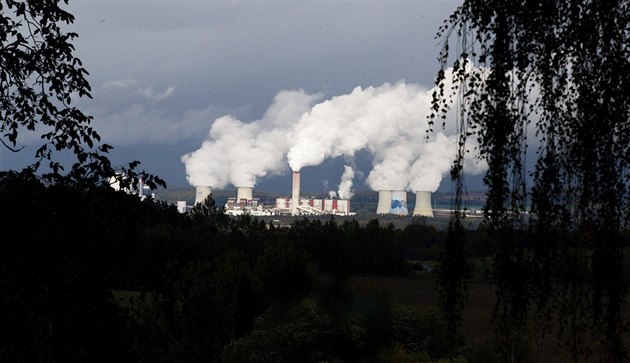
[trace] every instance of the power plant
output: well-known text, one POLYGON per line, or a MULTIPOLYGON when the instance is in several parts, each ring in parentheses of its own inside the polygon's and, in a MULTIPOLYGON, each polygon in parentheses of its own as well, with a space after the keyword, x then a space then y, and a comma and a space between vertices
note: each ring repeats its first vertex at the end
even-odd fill
POLYGON ((292 193, 290 198, 286 197, 280 197, 276 198, 276 203, 272 206, 265 206, 260 203, 258 198, 253 198, 253 188, 249 187, 237 187, 237 198, 228 198, 225 208, 226 215, 240 215, 247 214, 257 216, 286 215, 298 216, 299 215, 323 215, 327 214, 340 215, 353 215, 350 211, 350 201, 341 199, 326 199, 304 198, 300 196, 300 172, 292 172, 292 193))
MULTIPOLYGON (((253 198, 253 187, 237 187, 236 196, 228 198, 224 208, 226 214, 235 216, 247 214, 255 216, 289 215, 293 216, 308 215, 334 215, 345 216, 354 215, 350 208, 350 200, 333 197, 336 193, 331 193, 330 199, 322 199, 300 196, 300 180, 301 176, 299 171, 293 171, 292 176, 292 191, 290 197, 277 197, 274 205, 264 206, 258 198, 253 198)), ((380 190, 378 196, 378 202, 376 213, 382 215, 387 214, 392 215, 407 216, 409 212, 407 205, 407 192, 403 190, 380 190)), ((413 216, 434 217, 431 201, 431 191, 417 191, 415 207, 413 211, 413 216)), ((196 186, 195 204, 203 202, 211 193, 212 188, 208 186, 196 186)), ((177 209, 181 212, 186 211, 185 205, 180 202, 177 209)))
MULTIPOLYGON (((284 173, 288 166, 292 171, 292 190, 287 192, 290 205, 286 208, 279 203, 273 208, 287 210, 289 214, 295 216, 310 212, 326 210, 325 201, 320 209, 316 201, 310 202, 300 191, 300 170, 321 165, 324 161, 342 157, 353 164, 358 152, 368 152, 372 159, 372 169, 364 179, 369 188, 379 193, 377 214, 414 215, 428 216, 441 213, 427 207, 431 194, 420 194, 420 205, 408 205, 407 195, 414 199, 413 193, 437 190, 444 176, 452 167, 452 157, 460 139, 459 131, 445 128, 430 134, 425 133, 428 127, 426 114, 432 100, 431 94, 437 90, 401 81, 395 84, 385 83, 379 86, 355 87, 351 92, 322 100, 320 95, 307 93, 303 90, 284 90, 277 93, 263 117, 256 120, 240 120, 231 115, 224 115, 215 119, 210 128, 207 139, 203 141, 199 148, 180 157, 186 168, 186 178, 191 185, 222 189, 229 185, 239 188, 233 206, 250 205, 247 201, 254 199, 244 187, 254 187, 259 179, 284 173), (424 137, 426 142, 416 142, 424 137)), ((487 161, 479 154, 475 137, 468 137, 464 147, 473 153, 466 164, 466 174, 477 175, 487 169, 487 161)), ((345 165, 339 186, 339 200, 351 200, 355 165, 345 165)))

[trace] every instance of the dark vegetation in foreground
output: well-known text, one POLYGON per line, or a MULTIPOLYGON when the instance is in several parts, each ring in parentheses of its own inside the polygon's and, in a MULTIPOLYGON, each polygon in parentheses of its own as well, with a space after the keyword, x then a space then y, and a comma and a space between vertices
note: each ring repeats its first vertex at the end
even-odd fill
POLYGON ((77 189, 60 184, 46 187, 37 178, 22 174, 5 174, 0 180, 0 202, 2 206, 3 240, 0 251, 1 331, 0 361, 181 361, 268 362, 321 361, 423 361, 464 354, 466 346, 461 338, 451 346, 437 314, 394 309, 383 295, 372 291, 354 292, 344 283, 344 274, 409 275, 412 270, 405 260, 435 253, 442 234, 431 227, 416 224, 402 231, 373 222, 364 227, 355 222, 338 223, 300 220, 287 229, 277 229, 253 218, 228 219, 215 208, 211 199, 188 215, 180 215, 173 206, 147 201, 106 188, 77 189), (315 282, 315 275, 327 272, 340 277, 315 282))
MULTIPOLYGON (((269 362, 371 361, 427 362, 440 360, 482 362, 493 356, 493 342, 469 345, 461 332, 452 336, 438 312, 393 304, 380 289, 351 288, 346 277, 359 275, 412 277, 429 275, 416 261, 438 260, 446 233, 424 224, 412 224, 401 230, 375 221, 369 223, 297 220, 288 228, 276 228, 259 220, 246 217, 231 219, 222 214, 210 199, 187 215, 178 214, 174 207, 103 188, 80 190, 65 185, 44 186, 36 177, 10 173, 0 178, 0 202, 2 206, 3 241, 0 249, 1 338, 0 357, 2 361, 26 361, 269 362)), ((495 250, 481 230, 469 231, 469 256, 485 261, 495 250)), ((468 276, 480 279, 487 276, 479 264, 469 263, 468 276)), ((531 350, 524 349, 521 359, 532 359, 531 350)))

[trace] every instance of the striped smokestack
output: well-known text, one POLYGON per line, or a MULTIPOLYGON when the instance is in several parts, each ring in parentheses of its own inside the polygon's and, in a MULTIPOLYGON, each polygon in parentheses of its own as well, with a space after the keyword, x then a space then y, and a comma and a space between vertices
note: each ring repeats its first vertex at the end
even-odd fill
POLYGON ((433 217, 433 211, 431 201, 431 192, 427 191, 416 191, 416 202, 415 207, 413 213, 414 216, 420 216, 433 217))
POLYGON ((292 215, 294 216, 298 215, 298 211, 300 188, 300 172, 298 171, 294 171, 293 173, 292 184, 292 204, 291 202, 292 210, 292 215))

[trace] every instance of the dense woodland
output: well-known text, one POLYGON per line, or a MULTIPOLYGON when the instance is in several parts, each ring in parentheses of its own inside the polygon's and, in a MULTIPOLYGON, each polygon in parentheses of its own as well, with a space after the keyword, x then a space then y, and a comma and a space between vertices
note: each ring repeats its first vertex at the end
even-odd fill
MULTIPOLYGON (((437 259, 444 234, 425 224, 413 224, 402 230, 380 225, 376 219, 363 227, 358 222, 312 221, 297 218, 290 228, 279 229, 247 216, 230 220, 209 199, 187 215, 179 214, 175 207, 100 187, 78 190, 72 186, 57 184, 46 186, 34 175, 10 173, 1 175, 0 186, 4 240, 1 247, 2 332, 0 354, 4 361, 223 361, 227 362, 358 361, 422 361, 462 355, 473 357, 476 352, 461 339, 449 337, 437 313, 422 313, 392 307, 378 292, 352 291, 344 282, 344 276, 355 274, 411 276, 415 267, 406 260, 437 259), (324 284, 316 276, 329 276, 324 284)), ((487 254, 490 246, 479 246, 479 255, 487 254)))
MULTIPOLYGON (((210 198, 187 215, 178 213, 174 206, 101 187, 82 190, 62 184, 45 185, 33 175, 6 173, 0 178, 3 230, 1 277, 1 355, 4 361, 128 361, 167 362, 180 361, 267 362, 372 361, 429 362, 448 358, 455 362, 484 362, 496 355, 499 344, 493 340, 481 345, 468 345, 461 332, 452 335, 437 308, 429 312, 392 304, 380 290, 353 290, 345 279, 352 275, 390 276, 403 279, 424 278, 435 282, 441 271, 425 272, 417 261, 439 260, 448 234, 420 221, 399 230, 374 220, 363 225, 353 221, 295 219, 289 228, 279 228, 248 216, 228 219, 210 198)), ((468 231, 467 260, 492 257, 497 251, 484 229, 468 231)), ((489 280, 492 274, 469 263, 466 278, 489 280)), ((521 352, 521 360, 533 359, 533 345, 521 352)), ((621 279, 627 281, 629 259, 621 279)), ((537 334, 524 340, 534 345, 537 334)))

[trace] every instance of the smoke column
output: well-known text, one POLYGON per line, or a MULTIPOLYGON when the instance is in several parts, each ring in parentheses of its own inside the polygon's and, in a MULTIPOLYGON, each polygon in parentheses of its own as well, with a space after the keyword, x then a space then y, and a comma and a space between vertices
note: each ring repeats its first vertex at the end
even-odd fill
POLYGON ((340 199, 351 199, 354 194, 352 190, 353 183, 353 179, 355 174, 353 168, 350 166, 344 166, 344 171, 342 175, 340 184, 339 185, 338 194, 340 199))
MULTIPOLYGON (((431 104, 433 89, 426 89, 417 85, 401 82, 394 84, 386 83, 379 87, 355 88, 350 94, 333 97, 316 105, 301 117, 294 129, 291 138, 292 144, 287 157, 292 170, 299 170, 303 167, 319 165, 326 159, 340 156, 353 157, 358 150, 366 149, 374 155, 373 168, 365 182, 374 190, 419 190, 434 191, 438 188, 443 175, 448 171, 455 156, 457 136, 455 130, 451 129, 426 133, 429 128, 427 117, 431 111, 431 104)), ((466 167, 467 171, 485 170, 482 165, 466 167)), ((447 119, 447 125, 454 124, 447 119)))
POLYGON ((457 137, 455 136, 448 137, 442 133, 438 133, 433 141, 426 143, 422 141, 418 142, 417 158, 410 168, 409 179, 409 189, 414 192, 421 191, 426 191, 435 192, 438 188, 444 174, 448 172, 455 158, 457 137))
POLYGON ((393 85, 386 83, 379 87, 355 88, 350 94, 337 96, 316 105, 310 111, 301 117, 291 138, 292 146, 288 154, 289 164, 293 170, 299 170, 303 167, 319 165, 327 158, 332 158, 343 155, 351 157, 358 151, 366 148, 373 153, 396 144, 398 140, 410 130, 418 127, 425 131, 426 120, 420 117, 424 112, 423 108, 428 107, 431 96, 428 90, 416 85, 400 82, 393 85))
MULTIPOLYGON (((374 190, 391 190, 434 191, 438 188, 443 175, 449 171, 455 156, 457 137, 453 122, 447 119, 447 129, 428 133, 427 117, 431 109, 432 94, 434 90, 401 81, 395 84, 386 83, 378 87, 356 88, 349 94, 336 96, 315 105, 321 95, 310 95, 301 90, 279 92, 263 117, 255 122, 242 122, 229 115, 216 119, 211 126, 208 138, 199 149, 181 157, 186 166, 187 178, 190 184, 222 188, 230 183, 238 187, 253 187, 258 178, 285 172, 287 163, 296 172, 303 167, 320 165, 325 159, 341 156, 352 158, 358 151, 366 149, 374 156, 373 168, 365 182, 374 190)), ((353 169, 347 166, 339 186, 339 197, 348 198, 352 195, 353 169)), ((486 170, 487 164, 467 158, 463 169, 468 173, 478 173, 486 170)))
POLYGON ((390 145, 376 151, 373 162, 373 169, 369 174, 366 182, 372 190, 378 191, 383 190, 406 190, 409 179, 409 171, 410 165, 415 155, 412 147, 413 143, 400 137, 398 144, 390 145))
POLYGON ((292 128, 304 112, 309 110, 320 96, 307 94, 301 90, 296 91, 281 91, 276 95, 272 104, 267 110, 262 119, 252 122, 246 123, 236 119, 229 115, 216 119, 211 126, 208 139, 204 141, 198 150, 184 155, 181 159, 185 164, 188 182, 192 185, 206 185, 215 188, 223 188, 229 183, 241 187, 253 187, 256 183, 256 179, 271 174, 279 174, 286 171, 286 154, 291 144, 288 137, 292 128))

